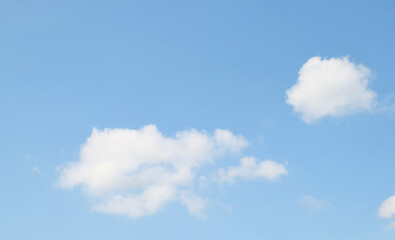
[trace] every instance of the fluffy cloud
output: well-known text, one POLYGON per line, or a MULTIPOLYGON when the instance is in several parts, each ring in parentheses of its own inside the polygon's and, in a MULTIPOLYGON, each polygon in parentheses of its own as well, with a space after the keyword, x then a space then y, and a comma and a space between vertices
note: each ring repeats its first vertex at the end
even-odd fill
MULTIPOLYGON (((387 218, 389 219, 395 216, 395 195, 393 195, 383 202, 379 208, 378 213, 379 216, 383 218, 387 218)), ((395 229, 395 221, 392 221, 386 228, 391 230, 395 229)))
POLYGON ((222 168, 218 170, 219 180, 225 182, 234 182, 235 178, 240 177, 246 179, 260 178, 264 178, 270 180, 276 179, 282 175, 286 175, 287 171, 284 165, 270 160, 261 161, 259 162, 253 157, 243 157, 240 161, 240 166, 231 166, 226 170, 222 168))
POLYGON ((320 57, 312 57, 305 63, 299 71, 299 76, 296 84, 286 91, 287 98, 286 102, 294 107, 294 111, 301 114, 301 117, 305 122, 310 123, 326 116, 340 116, 373 109, 375 105, 375 99, 376 93, 367 87, 371 76, 371 71, 365 66, 361 64, 357 65, 349 61, 348 57, 324 59, 320 57))
POLYGON ((392 196, 382 203, 379 209, 378 213, 380 217, 386 218, 390 218, 394 216, 395 216, 395 195, 392 196))
POLYGON ((92 133, 80 150, 79 161, 69 163, 61 169, 58 185, 63 188, 72 188, 79 186, 93 199, 94 203, 93 209, 97 211, 128 216, 134 218, 154 213, 170 201, 178 201, 187 208, 190 214, 202 217, 204 208, 207 202, 196 194, 193 190, 195 185, 202 181, 205 177, 197 176, 198 169, 205 164, 210 163, 229 154, 238 154, 248 143, 242 136, 238 136, 227 130, 217 129, 212 135, 204 131, 190 130, 177 132, 175 137, 165 137, 158 130, 155 125, 148 125, 140 129, 107 129, 101 130, 93 129, 92 133))

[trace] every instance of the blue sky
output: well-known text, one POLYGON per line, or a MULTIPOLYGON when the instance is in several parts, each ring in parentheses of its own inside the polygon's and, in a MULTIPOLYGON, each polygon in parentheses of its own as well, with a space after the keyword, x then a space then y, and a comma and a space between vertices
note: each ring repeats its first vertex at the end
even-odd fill
POLYGON ((95 1, 1 0, 0 5, 0 129, 0 158, 2 162, 0 210, 0 239, 237 239, 346 240, 395 239, 395 230, 390 229, 395 215, 394 185, 395 153, 395 84, 393 72, 395 5, 392 1, 95 1), (161 178, 168 189, 152 197, 144 197, 145 190, 154 190, 161 178), (188 173, 181 181, 169 180, 165 176, 179 176, 179 165, 188 173), (203 150, 187 145, 198 137, 203 150), (113 204, 117 196, 127 200, 128 204, 113 204), (242 159, 254 159, 250 168, 242 164, 242 159), (135 172, 148 175, 143 182, 135 172), (290 89, 299 83, 301 87, 291 93, 290 89), (97 175, 99 160, 104 164, 97 175), (156 136, 154 143, 147 136, 156 136), (182 130, 186 137, 179 137, 182 130))

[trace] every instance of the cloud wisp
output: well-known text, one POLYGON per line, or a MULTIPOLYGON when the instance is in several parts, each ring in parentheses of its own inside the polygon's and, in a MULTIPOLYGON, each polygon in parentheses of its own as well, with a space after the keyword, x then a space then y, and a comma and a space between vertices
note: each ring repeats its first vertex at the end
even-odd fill
MULTIPOLYGON (((79 155, 79 161, 69 163, 60 170, 59 187, 71 189, 80 186, 86 194, 92 198, 94 203, 93 209, 97 211, 127 216, 133 218, 140 217, 155 213, 170 201, 177 201, 187 208, 190 214, 200 217, 204 217, 204 211, 207 201, 195 193, 194 186, 202 182, 203 176, 198 176, 199 169, 203 166, 230 155, 238 156, 248 144, 243 136, 233 134, 228 130, 216 129, 213 134, 193 129, 177 132, 174 137, 166 137, 153 125, 148 125, 138 129, 106 129, 102 130, 94 129, 91 135, 82 146, 79 155)), ((260 174, 269 179, 273 178, 279 171, 275 162, 264 162, 264 164, 259 163, 259 172, 249 172, 255 177, 260 174)), ((285 168, 279 172, 286 172, 285 168)))
POLYGON ((326 201, 322 200, 321 200, 309 195, 307 195, 300 198, 299 199, 299 203, 307 207, 311 210, 318 210, 323 209, 331 205, 332 204, 326 201))
POLYGON ((360 112, 373 110, 376 104, 376 93, 368 87, 369 81, 373 78, 369 68, 361 64, 358 65, 350 61, 348 57, 324 59, 320 57, 311 57, 300 69, 297 83, 286 91, 287 98, 286 102, 293 107, 295 112, 300 114, 303 121, 307 123, 311 123, 321 118, 328 116, 334 117, 348 115, 360 112))
POLYGON ((393 221, 385 227, 387 228, 385 229, 390 230, 395 230, 395 221, 393 221))

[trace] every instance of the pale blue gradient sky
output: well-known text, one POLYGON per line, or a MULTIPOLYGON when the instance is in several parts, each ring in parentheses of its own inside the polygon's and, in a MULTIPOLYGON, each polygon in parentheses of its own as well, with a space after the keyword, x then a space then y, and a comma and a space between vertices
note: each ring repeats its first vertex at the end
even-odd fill
POLYGON ((395 3, 390 1, 101 1, 0 0, 0 155, 1 162, 0 187, 0 239, 253 239, 326 240, 390 240, 395 238, 395 231, 384 230, 389 221, 378 217, 377 209, 384 200, 395 193, 395 112, 391 110, 357 114, 340 118, 325 118, 313 124, 305 124, 285 102, 285 91, 296 83, 298 70, 312 56, 333 57, 349 56, 352 61, 368 66, 376 76, 370 87, 377 92, 379 106, 389 106, 394 100, 395 86, 393 60, 395 53, 395 3), (171 136, 177 131, 191 128, 211 130, 223 128, 246 137, 251 142, 245 153, 259 158, 288 163, 288 175, 277 181, 239 181, 232 185, 211 185, 204 194, 212 201, 206 219, 194 218, 177 202, 167 205, 155 215, 134 219, 91 211, 89 198, 79 188, 69 191, 53 187, 60 174, 55 169, 64 163, 77 160, 80 146, 90 134, 93 128, 139 128, 147 124, 156 124, 165 135, 171 136), (320 209, 310 209, 299 201, 304 196, 312 196, 328 204, 320 209))

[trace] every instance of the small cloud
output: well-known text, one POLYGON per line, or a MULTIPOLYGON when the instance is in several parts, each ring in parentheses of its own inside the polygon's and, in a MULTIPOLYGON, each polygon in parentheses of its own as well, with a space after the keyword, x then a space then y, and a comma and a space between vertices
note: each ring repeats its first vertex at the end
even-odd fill
POLYGON ((307 123, 311 123, 321 118, 328 116, 334 117, 348 115, 364 111, 369 111, 373 110, 376 104, 375 98, 377 94, 367 86, 372 78, 371 72, 369 68, 361 64, 358 65, 350 61, 348 57, 324 59, 317 56, 309 59, 302 67, 299 71, 299 76, 296 84, 286 91, 287 98, 286 102, 294 107, 295 112, 301 114, 301 119, 307 123))
MULTIPOLYGON (((378 215, 382 218, 390 219, 394 217, 395 217, 395 194, 384 201, 380 206, 378 210, 378 215)), ((392 221, 390 224, 385 227, 385 229, 390 230, 395 230, 395 221, 392 221)))
POLYGON ((395 216, 395 195, 393 195, 383 202, 379 208, 378 213, 379 216, 383 218, 387 218, 389 219, 395 216))
POLYGON ((240 166, 232 166, 227 169, 226 170, 222 168, 218 170, 219 180, 222 182, 234 182, 234 178, 240 177, 246 179, 264 178, 269 180, 273 180, 280 177, 280 176, 288 174, 288 173, 284 165, 270 160, 261 161, 259 162, 253 157, 243 157, 240 161, 240 166))
POLYGON ((300 198, 299 199, 299 203, 307 207, 311 210, 317 210, 325 208, 331 205, 329 202, 322 200, 316 198, 312 196, 307 195, 300 198))
POLYGON ((205 218, 205 214, 203 212, 204 209, 207 203, 207 202, 200 197, 191 192, 187 191, 185 191, 181 193, 181 202, 188 210, 189 214, 200 218, 205 218))

